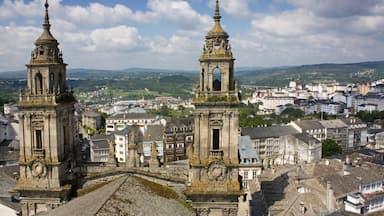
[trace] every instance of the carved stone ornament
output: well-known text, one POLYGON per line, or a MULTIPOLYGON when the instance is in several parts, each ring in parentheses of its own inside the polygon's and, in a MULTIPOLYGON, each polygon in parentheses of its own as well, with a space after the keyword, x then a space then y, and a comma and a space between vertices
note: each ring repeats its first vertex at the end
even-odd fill
POLYGON ((208 176, 209 180, 214 181, 224 181, 225 179, 226 172, 226 168, 224 164, 222 162, 218 161, 214 161, 209 165, 208 172, 208 176))
POLYGON ((222 120, 218 120, 214 119, 215 120, 210 120, 210 125, 213 126, 222 126, 223 124, 222 120))
POLYGON ((200 208, 196 209, 196 215, 199 216, 208 216, 210 212, 210 209, 206 208, 200 208))
POLYGON ((226 216, 236 216, 237 214, 237 209, 235 208, 225 208, 223 211, 223 215, 226 216))
POLYGON ((47 172, 47 169, 43 161, 39 160, 34 160, 36 161, 33 161, 30 167, 31 171, 33 177, 42 177, 46 176, 47 172))

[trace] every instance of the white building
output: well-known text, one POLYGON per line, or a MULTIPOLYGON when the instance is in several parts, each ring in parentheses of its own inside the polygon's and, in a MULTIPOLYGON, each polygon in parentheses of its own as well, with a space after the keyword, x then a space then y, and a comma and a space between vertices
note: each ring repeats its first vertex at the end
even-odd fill
POLYGON ((262 102, 261 109, 274 110, 279 106, 289 104, 294 104, 295 98, 293 97, 264 97, 266 98, 262 98, 261 101, 262 102))
POLYGON ((109 134, 112 132, 122 130, 128 126, 135 125, 140 126, 138 127, 143 127, 147 125, 160 125, 161 123, 160 119, 153 115, 145 113, 127 113, 125 114, 118 114, 113 116, 106 119, 106 133, 109 134))
POLYGON ((347 199, 344 201, 345 207, 345 211, 352 212, 356 214, 365 215, 375 212, 384 211, 384 196, 383 179, 378 179, 372 181, 363 183, 359 185, 359 192, 355 193, 351 193, 347 195, 347 199))
POLYGON ((137 128, 132 126, 129 126, 124 129, 114 133, 115 141, 115 158, 116 156, 118 162, 121 163, 126 163, 128 156, 128 144, 130 144, 132 137, 130 136, 134 133, 130 130, 135 130, 135 139, 134 141, 136 145, 137 143, 137 154, 139 154, 141 164, 143 161, 144 163, 143 154, 142 156, 143 150, 143 145, 142 147, 143 139, 143 135, 141 130, 137 128))
POLYGON ((310 135, 304 132, 303 133, 291 126, 273 126, 271 127, 249 128, 243 128, 241 132, 242 136, 249 136, 252 141, 252 144, 263 166, 279 165, 284 164, 289 164, 310 163, 321 159, 321 144, 319 140, 315 139, 310 135))

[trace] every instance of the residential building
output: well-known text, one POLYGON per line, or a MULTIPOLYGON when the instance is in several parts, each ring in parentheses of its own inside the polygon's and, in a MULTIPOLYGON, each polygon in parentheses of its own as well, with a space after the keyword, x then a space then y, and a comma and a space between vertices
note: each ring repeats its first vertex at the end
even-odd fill
POLYGON ((360 120, 359 118, 352 117, 350 118, 341 118, 340 120, 342 121, 348 126, 347 131, 347 140, 348 138, 347 145, 347 150, 355 150, 367 145, 367 138, 366 140, 367 134, 367 124, 360 120))
POLYGON ((7 135, 8 129, 8 120, 0 115, 0 143, 1 143, 6 140, 8 139, 8 133, 7 135))
POLYGON ((113 116, 106 119, 106 133, 108 134, 113 132, 122 130, 128 126, 135 125, 140 126, 138 127, 143 127, 146 125, 160 125, 161 123, 158 118, 154 115, 149 114, 145 113, 125 113, 121 114, 117 114, 113 116))
POLYGON ((370 109, 375 107, 377 111, 383 111, 384 109, 384 96, 380 93, 373 93, 369 92, 368 94, 364 95, 358 95, 354 97, 353 102, 354 107, 357 111, 362 109, 362 107, 368 106, 370 109))
POLYGON ((375 149, 379 150, 380 149, 384 149, 384 129, 368 129, 367 132, 366 140, 367 144, 367 147, 371 149, 375 149))
POLYGON ((283 148, 290 138, 289 135, 300 133, 299 131, 290 126, 274 126, 270 127, 248 128, 242 128, 241 133, 242 136, 248 136, 251 138, 253 146, 257 153, 262 164, 267 167, 272 165, 279 164, 283 164, 283 148))
POLYGON ((114 137, 115 151, 115 157, 117 158, 117 162, 120 163, 128 163, 129 158, 130 159, 135 160, 136 165, 140 162, 142 157, 143 151, 143 135, 142 130, 138 129, 140 128, 136 126, 128 126, 124 129, 113 133, 114 137), (129 146, 130 144, 135 145, 136 151, 134 154, 129 155, 129 146))
POLYGON ((109 158, 110 143, 114 141, 114 139, 113 135, 96 134, 90 138, 90 158, 92 162, 108 162, 109 158))
POLYGON ((254 199, 255 193, 260 191, 261 187, 259 182, 258 177, 262 172, 262 164, 257 155, 256 149, 253 146, 252 141, 249 136, 239 136, 239 155, 240 159, 239 174, 241 177, 242 182, 242 187, 245 194, 243 197, 242 201, 239 202, 239 210, 238 215, 256 215, 256 212, 254 212, 254 205, 260 205, 260 203, 256 203, 256 199, 254 199))
POLYGON ((260 108, 263 109, 270 110, 274 110, 279 106, 289 104, 294 104, 295 97, 289 97, 283 96, 279 97, 273 96, 270 97, 266 97, 261 99, 262 104, 260 108))
POLYGON ((326 130, 325 128, 319 121, 315 120, 304 120, 302 121, 296 121, 292 122, 289 124, 301 133, 305 133, 309 134, 315 138, 316 139, 322 142, 323 141, 327 138, 326 135, 326 130))
POLYGON ((100 113, 93 111, 87 110, 82 113, 82 125, 95 130, 99 130, 99 129, 103 128, 103 119, 100 113))
POLYGON ((194 138, 193 128, 194 126, 192 118, 179 118, 177 119, 171 119, 167 120, 167 123, 165 128, 163 137, 164 143, 163 147, 164 157, 164 163, 180 160, 188 159, 188 152, 187 150, 189 146, 193 144, 194 138))
POLYGON ((262 164, 258 157, 257 152, 253 145, 251 138, 248 136, 239 136, 239 151, 240 161, 239 174, 242 178, 242 185, 244 190, 248 193, 252 190, 250 190, 250 185, 253 184, 257 184, 257 176, 261 175, 262 169, 262 164))
POLYGON ((321 125, 322 124, 326 131, 326 139, 334 140, 338 145, 342 147, 343 151, 349 150, 348 149, 348 125, 346 125, 343 121, 339 119, 334 119, 336 120, 329 120, 319 121, 321 125))
POLYGON ((158 159, 163 162, 163 144, 164 126, 160 125, 149 125, 142 129, 144 130, 143 131, 144 136, 143 139, 143 157, 144 155, 143 162, 145 163, 151 159, 151 151, 152 143, 155 142, 157 146, 158 159))
POLYGON ((283 164, 291 164, 312 163, 320 160, 322 156, 321 153, 321 142, 310 135, 306 133, 299 133, 297 134, 292 134, 291 142, 284 143, 283 151, 282 156, 283 154, 283 164))
POLYGON ((358 184, 357 189, 356 193, 353 189, 346 197, 344 203, 345 207, 345 211, 350 212, 361 215, 367 215, 374 212, 384 211, 384 187, 383 183, 384 177, 382 173, 383 171, 381 168, 380 173, 371 173, 375 170, 368 171, 365 175, 361 176, 362 178, 358 184))
POLYGON ((347 106, 343 103, 334 102, 326 101, 320 101, 319 104, 320 108, 319 112, 325 113, 329 115, 338 115, 343 114, 344 108, 347 106))

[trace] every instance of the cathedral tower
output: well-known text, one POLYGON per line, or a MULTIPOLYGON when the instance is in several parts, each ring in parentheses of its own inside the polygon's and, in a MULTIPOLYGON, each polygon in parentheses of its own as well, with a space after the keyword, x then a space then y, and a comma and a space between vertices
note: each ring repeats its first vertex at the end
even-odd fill
POLYGON ((58 47, 59 44, 50 31, 50 26, 48 11, 49 3, 45 2, 45 16, 42 35, 35 41, 35 48, 32 52, 30 61, 27 65, 27 86, 25 90, 20 92, 18 105, 19 113, 20 154, 19 158, 20 176, 15 190, 20 193, 22 215, 35 215, 39 213, 56 207, 68 200, 78 171, 79 160, 74 113, 74 107, 75 99, 72 92, 68 91, 66 84, 66 65, 63 61, 62 55, 58 47))
POLYGON ((221 18, 219 8, 219 2, 217 0, 214 18, 215 23, 213 27, 207 35, 205 41, 205 45, 200 60, 200 80, 197 86, 194 99, 195 111, 195 137, 193 146, 190 155, 190 173, 189 186, 186 192, 187 197, 192 203, 197 215, 223 215, 221 216, 237 215, 238 198, 241 193, 239 180, 238 137, 238 110, 239 102, 237 84, 233 77, 234 69, 234 59, 231 51, 231 47, 228 40, 229 36, 222 27, 220 22, 221 18))

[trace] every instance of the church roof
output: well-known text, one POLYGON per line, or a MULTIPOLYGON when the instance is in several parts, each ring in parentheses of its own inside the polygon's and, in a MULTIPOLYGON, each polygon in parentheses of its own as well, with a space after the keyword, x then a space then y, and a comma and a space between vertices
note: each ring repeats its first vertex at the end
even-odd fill
POLYGON ((50 31, 50 27, 51 27, 49 19, 48 9, 49 5, 47 1, 46 2, 44 6, 45 6, 45 15, 44 22, 43 26, 44 30, 42 34, 40 36, 36 41, 35 44, 38 45, 42 45, 47 43, 51 43, 58 44, 57 40, 54 38, 50 31))
POLYGON ((207 38, 218 37, 224 37, 228 38, 229 37, 227 33, 225 31, 221 25, 220 21, 221 19, 219 4, 219 2, 220 1, 216 0, 215 14, 213 17, 215 21, 215 23, 211 30, 210 31, 207 36, 207 38))

